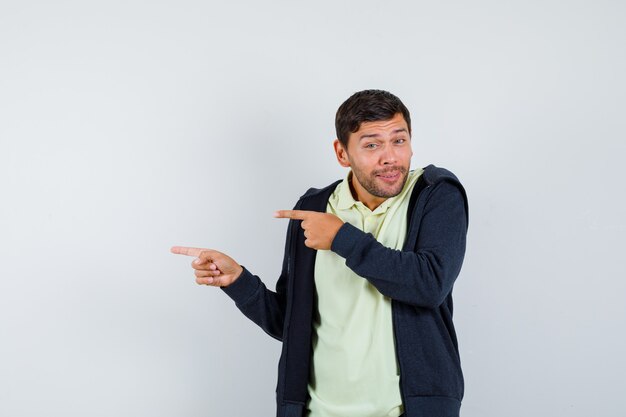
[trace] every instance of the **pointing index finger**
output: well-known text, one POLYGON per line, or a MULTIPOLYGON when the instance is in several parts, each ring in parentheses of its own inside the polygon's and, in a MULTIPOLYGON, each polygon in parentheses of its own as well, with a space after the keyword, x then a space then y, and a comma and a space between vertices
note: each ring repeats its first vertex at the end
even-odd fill
POLYGON ((279 210, 274 213, 274 217, 279 218, 286 218, 298 220, 304 220, 308 217, 310 213, 313 213, 311 211, 299 210, 279 210))
POLYGON ((206 249, 190 247, 174 246, 169 250, 174 254, 176 254, 199 257, 197 256, 199 256, 201 252, 206 251, 208 250, 206 249))

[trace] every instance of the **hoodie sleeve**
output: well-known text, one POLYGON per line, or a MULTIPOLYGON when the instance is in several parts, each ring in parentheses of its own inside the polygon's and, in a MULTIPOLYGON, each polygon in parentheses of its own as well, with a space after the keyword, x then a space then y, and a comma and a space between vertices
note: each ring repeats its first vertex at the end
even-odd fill
POLYGON ((281 275, 276 284, 276 291, 269 290, 258 276, 254 275, 244 267, 241 276, 230 285, 222 289, 235 303, 241 312, 260 327, 268 334, 278 340, 282 342, 286 305, 286 297, 288 270, 289 237, 292 231, 293 221, 289 221, 288 229, 281 275))
POLYGON ((342 226, 332 243, 331 250, 345 258, 346 265, 360 276, 366 279, 384 295, 396 300, 424 308, 435 308, 441 305, 451 291, 463 263, 466 243, 467 219, 465 195, 459 185, 445 180, 434 185, 425 203, 415 245, 412 250, 396 250, 384 246, 371 235, 347 223, 342 226))

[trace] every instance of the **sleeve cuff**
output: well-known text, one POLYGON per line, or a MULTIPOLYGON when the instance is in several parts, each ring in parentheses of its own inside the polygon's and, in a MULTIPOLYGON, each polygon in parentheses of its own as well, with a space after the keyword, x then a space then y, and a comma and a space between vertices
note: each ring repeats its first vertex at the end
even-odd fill
POLYGON ((345 258, 349 257, 355 249, 358 242, 367 234, 349 223, 344 223, 337 233, 331 245, 331 251, 332 251, 345 258))
POLYGON ((221 288, 226 294, 238 304, 245 303, 246 300, 253 296, 257 288, 257 280, 253 274, 244 267, 240 276, 232 283, 228 286, 221 288))

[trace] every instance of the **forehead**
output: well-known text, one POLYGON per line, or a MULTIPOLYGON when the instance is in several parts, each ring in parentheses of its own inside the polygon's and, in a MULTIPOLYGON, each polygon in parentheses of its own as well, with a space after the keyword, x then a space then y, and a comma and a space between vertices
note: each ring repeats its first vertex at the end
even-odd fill
POLYGON ((393 118, 387 120, 371 121, 362 122, 357 131, 350 135, 358 137, 364 135, 378 133, 391 133, 398 130, 404 129, 408 132, 408 126, 404 118, 401 113, 396 113, 393 118))

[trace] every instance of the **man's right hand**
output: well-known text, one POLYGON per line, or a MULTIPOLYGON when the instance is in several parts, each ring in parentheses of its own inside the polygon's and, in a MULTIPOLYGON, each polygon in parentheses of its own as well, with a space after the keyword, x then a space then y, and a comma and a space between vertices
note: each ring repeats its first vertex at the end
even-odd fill
POLYGON ((234 260, 228 256, 220 252, 208 249, 188 247, 175 246, 171 248, 171 253, 196 257, 192 263, 192 267, 195 271, 196 280, 197 284, 214 286, 225 287, 233 283, 243 272, 243 268, 234 260))

